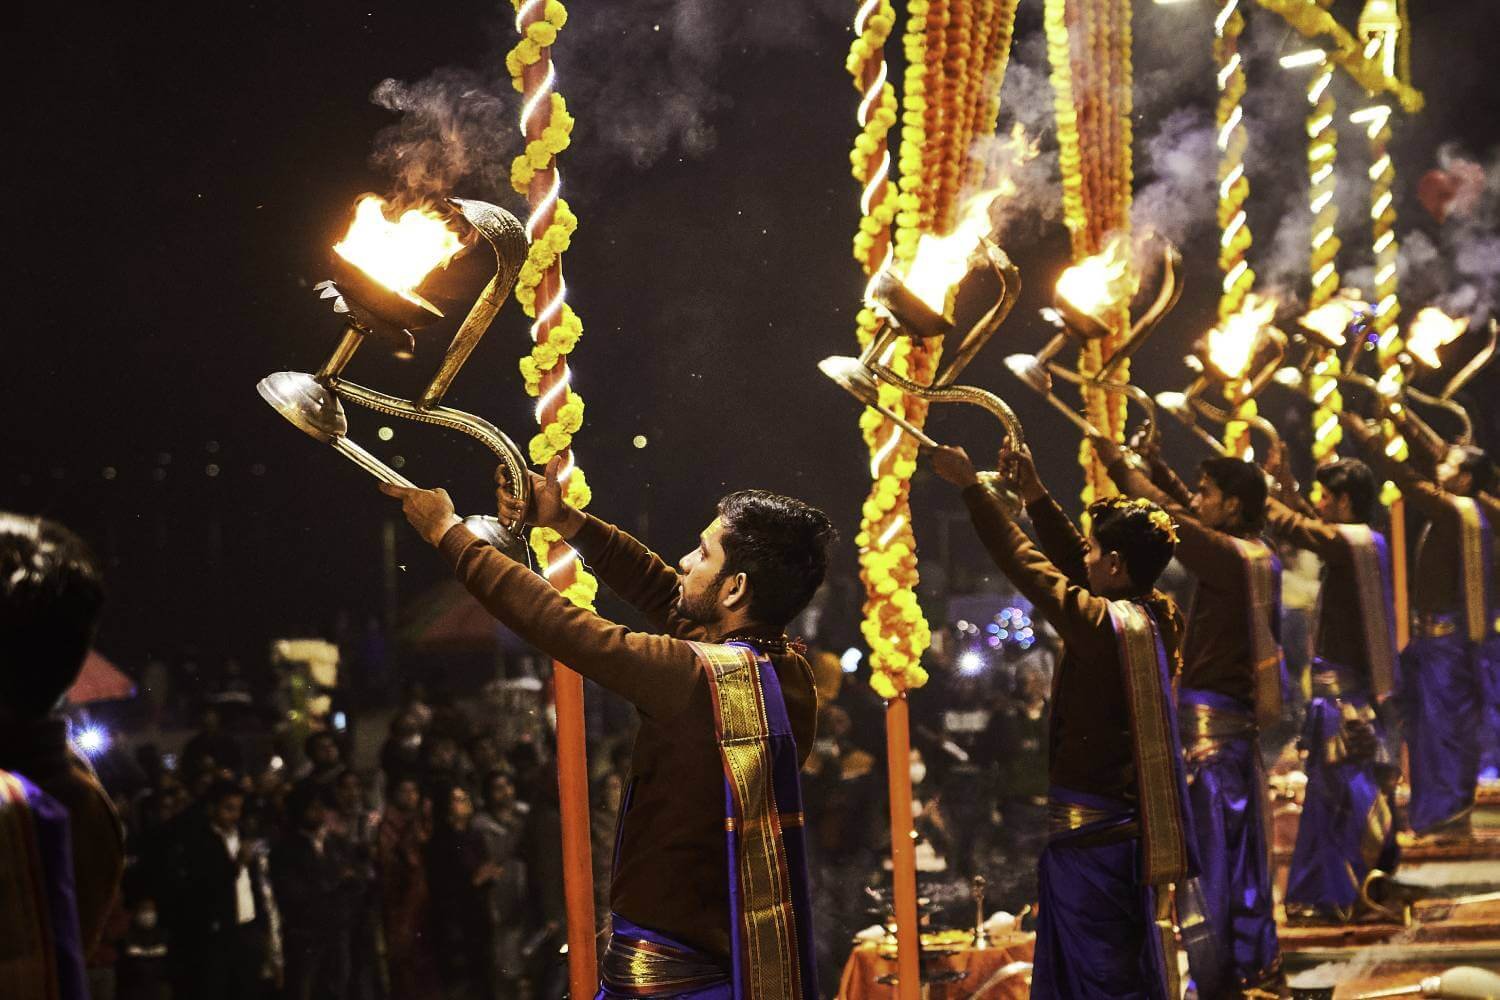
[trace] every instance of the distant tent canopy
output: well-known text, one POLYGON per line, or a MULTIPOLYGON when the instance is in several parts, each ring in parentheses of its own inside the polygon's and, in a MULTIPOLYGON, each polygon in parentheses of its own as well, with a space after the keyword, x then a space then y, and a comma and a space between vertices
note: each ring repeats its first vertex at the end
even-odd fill
POLYGON ((449 580, 438 584, 415 600, 404 611, 396 638, 402 647, 411 651, 441 653, 464 652, 525 652, 532 648, 512 631, 500 623, 459 583, 449 580))
POLYGON ((136 695, 136 687, 133 681, 108 659, 97 651, 90 649, 78 677, 66 695, 67 703, 74 705, 83 705, 99 702, 129 699, 136 695))

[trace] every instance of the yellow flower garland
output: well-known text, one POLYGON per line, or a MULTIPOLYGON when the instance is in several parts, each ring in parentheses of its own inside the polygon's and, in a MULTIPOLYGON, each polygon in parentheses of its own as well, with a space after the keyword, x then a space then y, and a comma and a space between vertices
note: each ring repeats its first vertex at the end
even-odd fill
MULTIPOLYGON (((1257 0, 1259 6, 1280 16, 1303 37, 1329 52, 1329 58, 1366 91, 1373 94, 1388 93, 1394 96, 1404 110, 1411 114, 1421 110, 1425 103, 1424 95, 1404 82, 1409 76, 1407 41, 1410 33, 1403 28, 1399 43, 1402 47, 1400 78, 1386 76, 1379 62, 1365 57, 1359 41, 1314 0, 1257 0)), ((1400 6, 1405 21, 1404 2, 1400 6)))
MULTIPOLYGON (((1245 23, 1237 0, 1220 0, 1213 45, 1219 95, 1216 110, 1216 140, 1219 151, 1217 223, 1221 234, 1218 261, 1222 277, 1217 319, 1221 324, 1240 311, 1256 277, 1246 257, 1252 238, 1244 206, 1250 190, 1243 159, 1249 136, 1243 122, 1243 98, 1246 91, 1246 75, 1237 44, 1245 23)), ((1243 400, 1239 385, 1224 385, 1225 399, 1237 418, 1226 422, 1223 440, 1228 455, 1248 456, 1251 448, 1248 419, 1256 414, 1254 400, 1243 400)))
MULTIPOLYGON (((1336 187, 1337 131, 1334 124, 1337 108, 1330 89, 1335 66, 1325 59, 1315 70, 1307 84, 1308 115, 1306 123, 1309 209, 1312 217, 1309 256, 1310 289, 1307 304, 1309 311, 1324 305, 1334 296, 1340 284, 1336 258, 1342 245, 1335 233, 1338 209, 1334 195, 1336 187)), ((1309 389, 1315 402, 1312 417, 1312 455, 1316 465, 1331 458, 1342 438, 1342 429, 1338 418, 1343 402, 1336 376, 1339 369, 1338 352, 1331 348, 1323 351, 1309 373, 1309 389)))
MULTIPOLYGON (((577 218, 565 200, 556 198, 550 223, 543 232, 534 235, 515 287, 515 297, 532 320, 538 317, 538 294, 544 278, 557 267, 577 228, 577 218)), ((535 341, 529 354, 518 362, 528 395, 541 396, 543 383, 575 348, 582 333, 582 321, 565 301, 549 324, 534 324, 535 341)), ((574 122, 563 97, 554 90, 547 98, 547 124, 512 163, 510 181, 515 191, 527 194, 538 173, 556 170, 556 157, 569 146, 574 122)), ((559 579, 568 581, 560 590, 575 605, 592 610, 599 586, 559 535, 550 529, 533 529, 529 543, 543 567, 558 567, 559 579)), ((567 12, 560 0, 545 0, 538 19, 524 26, 521 40, 506 54, 506 65, 516 90, 525 92, 525 70, 543 59, 567 20, 567 12)), ((570 449, 573 437, 583 425, 584 400, 568 387, 550 417, 539 411, 540 432, 529 441, 529 458, 540 466, 570 449)), ((566 501, 579 509, 587 508, 592 494, 582 468, 572 466, 564 491, 566 501)), ((519 12, 525 0, 511 0, 519 12)))

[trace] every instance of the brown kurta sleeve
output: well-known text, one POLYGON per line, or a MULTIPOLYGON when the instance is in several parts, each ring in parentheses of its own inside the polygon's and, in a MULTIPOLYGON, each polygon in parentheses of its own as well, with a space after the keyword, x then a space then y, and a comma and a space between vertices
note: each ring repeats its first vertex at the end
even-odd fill
POLYGON ((585 515, 585 523, 569 542, 606 586, 618 596, 641 612, 653 626, 675 637, 698 639, 704 638, 699 627, 682 619, 674 610, 679 583, 677 574, 664 560, 627 532, 591 515, 585 515))
POLYGON ((1190 508, 1192 501, 1193 491, 1180 479, 1172 468, 1158 456, 1150 460, 1151 474, 1151 481, 1175 502, 1185 508, 1190 508))
POLYGON ((696 684, 702 679, 697 655, 689 643, 672 637, 635 632, 573 605, 541 577, 482 542, 460 524, 448 529, 438 549, 467 589, 496 618, 528 642, 634 704, 642 712, 659 720, 674 716, 686 706, 696 684))
POLYGON ((1042 552, 1073 583, 1082 586, 1087 583, 1087 571, 1085 561, 1088 543, 1076 526, 1049 493, 1025 506, 1037 534, 1037 540, 1042 552))
POLYGON ((1114 671, 1118 670, 1112 621, 1109 617, 1107 601, 1070 582, 1066 576, 1042 554, 1020 528, 1007 516, 994 494, 978 485, 964 489, 963 496, 980 539, 998 567, 1059 633, 1081 665, 1114 671))
POLYGON ((1327 562, 1341 561, 1348 562, 1351 552, 1341 533, 1332 525, 1319 519, 1302 515, 1275 498, 1268 498, 1265 511, 1267 528, 1274 537, 1298 548, 1312 552, 1327 562))

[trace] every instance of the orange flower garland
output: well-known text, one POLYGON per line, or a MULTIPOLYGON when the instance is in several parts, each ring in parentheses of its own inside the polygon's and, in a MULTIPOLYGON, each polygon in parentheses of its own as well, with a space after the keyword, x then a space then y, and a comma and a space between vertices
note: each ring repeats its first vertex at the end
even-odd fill
MULTIPOLYGON (((1131 6, 1128 0, 1047 0, 1044 12, 1062 176, 1064 221, 1070 233, 1074 263, 1102 251, 1113 234, 1128 238, 1133 184, 1130 116, 1132 112, 1131 6)), ((1123 440, 1126 418, 1124 401, 1094 390, 1084 390, 1084 408, 1089 420, 1116 440, 1123 440)), ((1121 304, 1112 324, 1113 332, 1103 343, 1091 342, 1080 351, 1079 372, 1090 376, 1101 370, 1104 354, 1116 348, 1129 325, 1128 304, 1121 304)), ((1079 460, 1085 469, 1084 504, 1112 491, 1108 478, 1087 441, 1080 445, 1079 460)))
MULTIPOLYGON (((1243 159, 1249 138, 1243 123, 1243 98, 1246 91, 1246 75, 1237 44, 1245 23, 1239 8, 1240 0, 1221 0, 1214 24, 1213 53, 1216 67, 1219 96, 1216 109, 1217 147, 1219 151, 1217 220, 1220 232, 1218 260, 1222 277, 1217 319, 1223 324, 1240 311, 1256 277, 1246 257, 1252 238, 1244 205, 1250 190, 1243 159)), ((1251 444, 1247 419, 1256 413, 1254 400, 1240 400, 1237 387, 1225 386, 1226 399, 1237 417, 1226 424, 1223 438, 1227 454, 1248 456, 1251 444)))

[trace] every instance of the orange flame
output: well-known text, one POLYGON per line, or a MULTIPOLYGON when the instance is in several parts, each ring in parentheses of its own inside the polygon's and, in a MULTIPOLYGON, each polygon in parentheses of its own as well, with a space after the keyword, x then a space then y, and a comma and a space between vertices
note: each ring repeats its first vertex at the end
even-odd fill
POLYGON ((1056 295, 1083 314, 1099 319, 1107 307, 1133 296, 1135 289, 1130 272, 1125 240, 1116 235, 1100 253, 1086 258, 1064 270, 1058 279, 1055 288, 1056 295))
POLYGON ((1248 295, 1242 308, 1221 325, 1209 330, 1206 339, 1206 359, 1221 376, 1228 380, 1238 379, 1244 376, 1266 336, 1266 329, 1275 316, 1276 301, 1253 293, 1248 295))
POLYGON ((947 316, 949 291, 962 280, 968 269, 968 259, 983 237, 987 236, 992 228, 988 210, 995 196, 994 190, 970 197, 962 207, 959 220, 950 234, 941 237, 927 233, 920 238, 915 256, 902 281, 906 287, 937 313, 947 316))
POLYGON ((447 263, 464 245, 438 214, 410 208, 393 223, 385 216, 386 201, 376 196, 367 194, 356 206, 355 216, 347 233, 333 248, 335 252, 383 286, 404 297, 420 301, 414 291, 432 270, 447 263))
POLYGON ((1299 319, 1300 325, 1313 334, 1323 347, 1342 347, 1347 343, 1346 332, 1356 315, 1359 303, 1351 299, 1343 298, 1335 298, 1312 310, 1299 319))
POLYGON ((1405 345, 1408 352, 1428 368, 1435 370, 1441 368, 1441 360, 1438 355, 1438 349, 1454 341, 1466 331, 1469 321, 1467 317, 1459 319, 1451 318, 1436 307, 1426 307, 1419 311, 1409 327, 1405 345))

